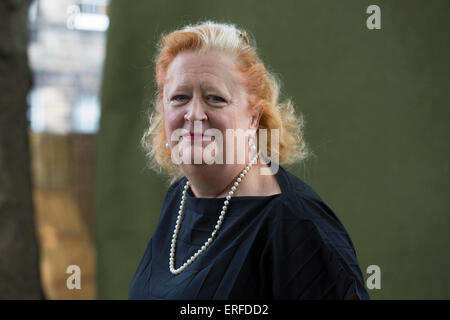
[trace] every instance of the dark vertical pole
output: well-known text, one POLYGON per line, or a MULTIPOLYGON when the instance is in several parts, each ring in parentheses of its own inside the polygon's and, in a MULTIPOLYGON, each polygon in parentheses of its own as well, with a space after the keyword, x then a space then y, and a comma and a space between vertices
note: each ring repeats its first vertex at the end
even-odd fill
POLYGON ((32 198, 32 187, 30 173, 30 162, 28 132, 28 124, 26 119, 27 105, 26 97, 32 83, 32 76, 29 68, 27 55, 28 35, 28 10, 31 0, 10 0, 0 2, 0 299, 40 299, 44 298, 40 280, 39 263, 39 254, 36 236, 32 198))

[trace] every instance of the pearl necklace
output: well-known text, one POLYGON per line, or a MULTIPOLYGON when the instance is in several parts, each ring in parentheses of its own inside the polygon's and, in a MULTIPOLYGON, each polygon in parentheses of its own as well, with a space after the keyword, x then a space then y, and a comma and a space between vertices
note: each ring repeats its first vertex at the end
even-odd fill
POLYGON ((215 237, 221 226, 223 222, 225 214, 227 210, 231 197, 236 190, 239 184, 251 168, 256 162, 258 157, 258 153, 245 168, 241 173, 234 183, 225 199, 223 207, 214 229, 207 241, 203 244, 201 248, 186 261, 183 265, 176 269, 175 268, 175 257, 176 245, 177 239, 181 224, 182 218, 184 211, 184 207, 186 196, 187 189, 189 188, 189 181, 186 182, 182 195, 182 198, 178 213, 178 217, 176 223, 172 239, 170 251, 169 266, 170 272, 175 275, 179 274, 183 271, 199 257, 210 245, 215 237))

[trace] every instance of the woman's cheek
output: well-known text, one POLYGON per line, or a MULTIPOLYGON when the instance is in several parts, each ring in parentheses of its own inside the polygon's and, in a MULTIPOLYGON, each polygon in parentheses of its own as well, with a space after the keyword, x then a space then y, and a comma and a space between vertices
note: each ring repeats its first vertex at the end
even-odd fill
POLYGON ((170 135, 174 130, 183 126, 183 120, 182 122, 183 117, 180 112, 172 111, 170 111, 165 113, 165 120, 166 134, 170 135))

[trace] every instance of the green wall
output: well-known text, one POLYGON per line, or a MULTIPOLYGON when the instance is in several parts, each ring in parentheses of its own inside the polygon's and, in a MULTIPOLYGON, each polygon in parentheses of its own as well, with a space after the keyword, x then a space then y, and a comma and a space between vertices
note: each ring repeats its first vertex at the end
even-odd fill
POLYGON ((283 93, 294 100, 306 118, 306 139, 316 156, 302 166, 290 168, 293 173, 313 187, 344 223, 355 245, 365 280, 367 266, 375 264, 381 267, 381 290, 369 290, 372 299, 449 299, 450 295, 449 188, 449 131, 447 125, 449 118, 450 58, 450 1, 347 1, 323 0, 255 1, 122 1, 112 0, 102 95, 102 118, 97 142, 98 152, 96 179, 96 240, 98 255, 98 299, 126 299, 130 282, 155 227, 167 185, 165 178, 154 174, 145 168, 144 154, 139 150, 139 142, 147 121, 145 113, 153 94, 154 86, 152 59, 156 40, 161 32, 205 19, 234 23, 247 29, 256 39, 261 56, 271 70, 276 72, 284 82, 283 93), (375 3, 381 7, 381 30, 367 30, 366 25, 366 7, 375 3))

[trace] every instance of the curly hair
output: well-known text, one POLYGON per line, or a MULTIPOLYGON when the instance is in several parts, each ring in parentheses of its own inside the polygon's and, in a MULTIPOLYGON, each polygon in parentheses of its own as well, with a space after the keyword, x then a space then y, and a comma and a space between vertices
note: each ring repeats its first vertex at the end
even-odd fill
MULTIPOLYGON (((303 137, 304 117, 300 114, 296 116, 293 104, 289 99, 283 102, 279 101, 281 82, 275 75, 268 71, 258 56, 254 39, 249 39, 246 31, 239 29, 234 24, 219 23, 208 20, 194 25, 188 25, 178 30, 162 35, 158 43, 155 59, 157 92, 152 107, 149 111, 149 124, 141 140, 141 144, 149 160, 149 167, 158 172, 164 171, 171 176, 173 181, 183 175, 181 169, 171 161, 171 150, 165 146, 167 140, 164 128, 163 102, 162 98, 164 82, 170 64, 179 53, 189 51, 203 53, 211 51, 220 51, 234 56, 237 70, 243 75, 245 88, 248 95, 248 106, 250 110, 258 110, 262 107, 262 113, 259 123, 259 128, 267 130, 267 153, 263 155, 267 158, 271 158, 271 130, 279 129, 279 146, 277 152, 280 165, 288 165, 306 159, 310 154, 303 137)), ((259 129, 256 136, 259 142, 259 129)))

